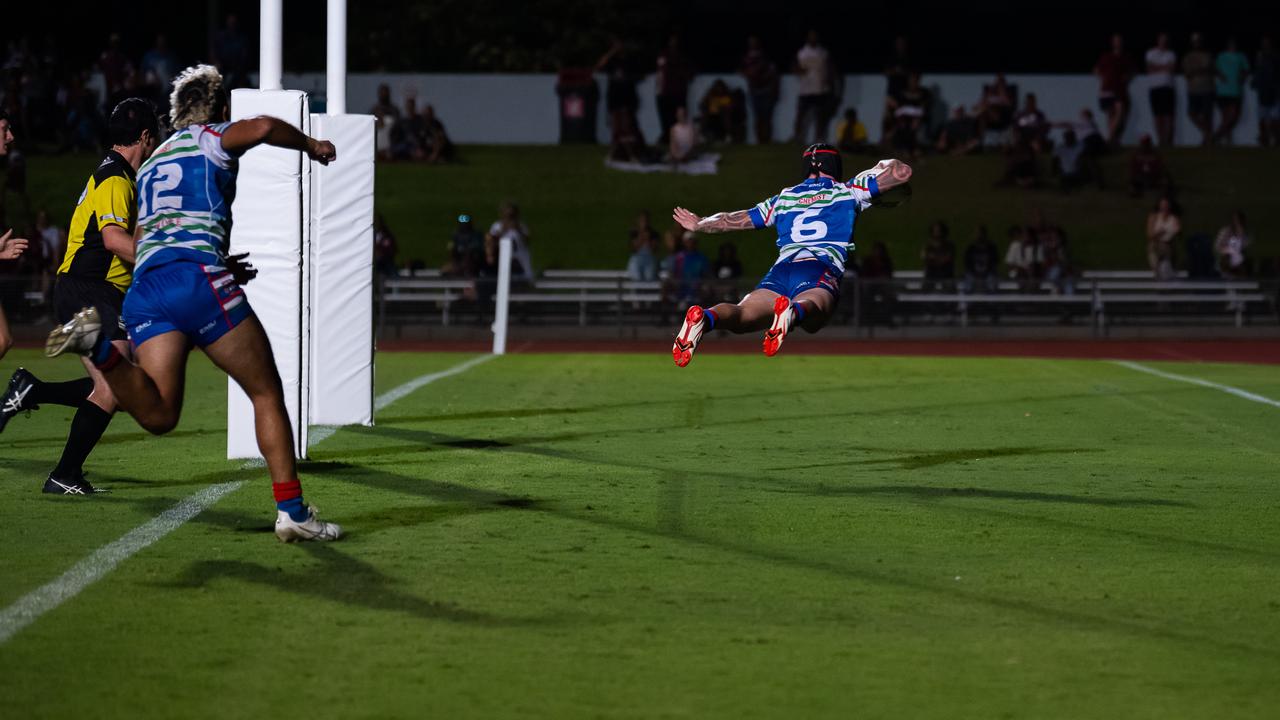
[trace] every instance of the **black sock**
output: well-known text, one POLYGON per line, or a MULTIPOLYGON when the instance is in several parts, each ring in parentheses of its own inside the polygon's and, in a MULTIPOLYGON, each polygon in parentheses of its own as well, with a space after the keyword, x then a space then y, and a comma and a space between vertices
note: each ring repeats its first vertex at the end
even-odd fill
POLYGON ((42 405, 47 404, 61 405, 75 408, 80 406, 92 392, 94 385, 92 378, 85 377, 74 380, 59 382, 50 382, 36 381, 28 397, 28 404, 42 405))
POLYGON ((73 479, 81 473, 84 462, 99 440, 112 419, 113 414, 106 412, 85 398, 79 406, 72 421, 68 438, 61 458, 52 476, 62 479, 73 479))

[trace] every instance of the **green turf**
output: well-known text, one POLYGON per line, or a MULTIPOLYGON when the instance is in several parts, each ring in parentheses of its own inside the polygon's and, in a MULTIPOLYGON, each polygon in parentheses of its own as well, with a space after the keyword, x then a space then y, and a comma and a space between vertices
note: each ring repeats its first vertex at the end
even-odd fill
MULTIPOLYGON (((400 241, 402 262, 417 257, 433 267, 442 261, 456 215, 470 212, 484 228, 495 218, 499 202, 507 197, 521 203, 532 232, 533 261, 540 269, 560 267, 624 268, 629 250, 626 234, 638 209, 649 209, 659 229, 668 227, 671 208, 679 203, 701 213, 750 207, 790 182, 797 171, 796 148, 781 146, 726 148, 719 176, 630 175, 603 168, 601 149, 593 146, 463 147, 464 164, 445 166, 381 163, 377 169, 376 203, 400 241)), ((1125 157, 1119 156, 1105 162, 1114 189, 1103 192, 1091 188, 1069 196, 1050 190, 991 189, 1004 167, 999 156, 929 157, 917 162, 912 204, 899 210, 870 213, 860 222, 857 238, 863 248, 876 239, 887 242, 898 268, 920 267, 920 251, 930 222, 944 219, 961 249, 968 243, 977 224, 986 223, 1002 248, 1008 225, 1027 222, 1036 207, 1067 230, 1076 262, 1083 267, 1141 268, 1146 266, 1144 223, 1153 198, 1133 199, 1122 189, 1128 178, 1125 157)), ((1274 201, 1274 174, 1280 151, 1251 148, 1171 151, 1168 164, 1180 186, 1187 230, 1215 234, 1236 207, 1247 211, 1258 257, 1280 256, 1280 205, 1274 201)), ((96 157, 32 157, 29 171, 33 205, 48 208, 65 223, 96 157)), ((763 273, 776 256, 771 230, 734 235, 749 275, 763 273)), ((844 164, 852 171, 875 164, 875 157, 848 158, 844 164)), ((721 238, 703 238, 705 251, 712 254, 721 238)))
MULTIPOLYGON (((303 475, 309 499, 349 528, 349 538, 330 546, 280 546, 268 531, 272 510, 263 470, 244 471, 223 459, 223 381, 203 361, 194 365, 185 417, 174 437, 153 440, 120 418, 89 467, 112 494, 76 502, 36 492, 66 427, 67 412, 51 408, 13 422, 0 439, 0 608, 199 488, 232 477, 253 481, 0 646, 0 717, 557 717, 1182 718, 1273 717, 1280 698, 1280 553, 1277 408, 1103 362, 704 355, 682 372, 659 352, 652 355, 507 356, 428 386, 384 410, 375 429, 345 429, 315 448, 303 475)), ((1273 367, 1160 363, 1159 367, 1280 399, 1280 371, 1273 367)), ((464 361, 466 355, 383 354, 379 359, 379 390, 464 361)), ((44 375, 72 374, 71 366, 14 354, 44 375)))

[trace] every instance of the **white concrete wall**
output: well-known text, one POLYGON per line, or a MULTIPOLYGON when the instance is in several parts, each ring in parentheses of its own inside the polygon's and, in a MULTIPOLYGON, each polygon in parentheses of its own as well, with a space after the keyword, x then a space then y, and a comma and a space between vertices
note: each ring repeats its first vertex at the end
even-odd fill
MULTIPOLYGON (((556 76, 548 74, 351 74, 348 83, 348 108, 354 112, 366 112, 375 100, 378 84, 389 84, 395 102, 400 106, 407 94, 414 93, 420 107, 431 103, 455 142, 485 144, 545 144, 559 142, 558 100, 555 92, 556 76)), ((1052 121, 1075 120, 1084 106, 1093 109, 1100 123, 1105 122, 1097 103, 1097 79, 1090 75, 1007 75, 1008 82, 1018 85, 1019 96, 1035 91, 1042 109, 1052 121)), ((847 75, 840 110, 854 106, 874 139, 878 138, 886 83, 882 75, 847 75)), ((977 104, 983 84, 992 82, 992 75, 925 75, 921 80, 949 106, 959 101, 971 106, 977 104)), ((1125 135, 1126 144, 1134 144, 1141 135, 1153 132, 1145 78, 1139 77, 1131 84, 1132 111, 1125 135)), ((786 138, 792 133, 797 89, 794 76, 783 77, 780 100, 774 115, 775 137, 786 138)), ((639 118, 646 137, 651 141, 659 134, 651 75, 638 86, 640 101, 639 118)), ((1234 140, 1239 146, 1256 144, 1256 96, 1248 89, 1234 140)), ((1200 136, 1187 117, 1185 87, 1179 77, 1176 141, 1182 145, 1197 145, 1200 136)), ((304 90, 317 100, 323 98, 325 85, 323 73, 285 75, 285 87, 304 90)), ((694 106, 715 79, 722 78, 732 87, 744 86, 740 75, 698 75, 691 88, 690 101, 694 106)), ((597 78, 601 96, 598 118, 598 140, 608 141, 603 105, 604 76, 597 78)))

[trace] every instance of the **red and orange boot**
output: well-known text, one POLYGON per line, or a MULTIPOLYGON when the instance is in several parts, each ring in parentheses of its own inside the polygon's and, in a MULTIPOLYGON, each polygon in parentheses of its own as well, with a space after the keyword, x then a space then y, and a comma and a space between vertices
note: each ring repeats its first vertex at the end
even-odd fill
POLYGON ((684 322, 674 342, 672 351, 674 363, 681 368, 688 365, 707 326, 705 320, 705 311, 699 306, 694 305, 687 310, 684 322))
POLYGON ((791 301, 786 296, 779 296, 774 302, 774 318, 772 326, 765 333, 763 344, 764 355, 772 357, 778 353, 794 319, 794 311, 791 301))

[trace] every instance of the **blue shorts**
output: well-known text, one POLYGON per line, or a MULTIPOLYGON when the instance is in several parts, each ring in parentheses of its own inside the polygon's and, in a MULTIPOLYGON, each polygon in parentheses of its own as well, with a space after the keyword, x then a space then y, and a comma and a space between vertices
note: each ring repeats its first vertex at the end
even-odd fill
POLYGON ((804 291, 817 288, 825 290, 832 294, 835 299, 839 298, 841 277, 829 266, 819 260, 800 260, 780 263, 771 268, 757 286, 758 289, 769 290, 786 297, 793 298, 804 291))
POLYGON ((182 332, 195 345, 202 348, 210 345, 253 314, 245 294, 227 270, 186 261, 176 261, 148 269, 135 279, 124 299, 123 316, 132 343, 138 347, 156 335, 174 331, 182 332))

